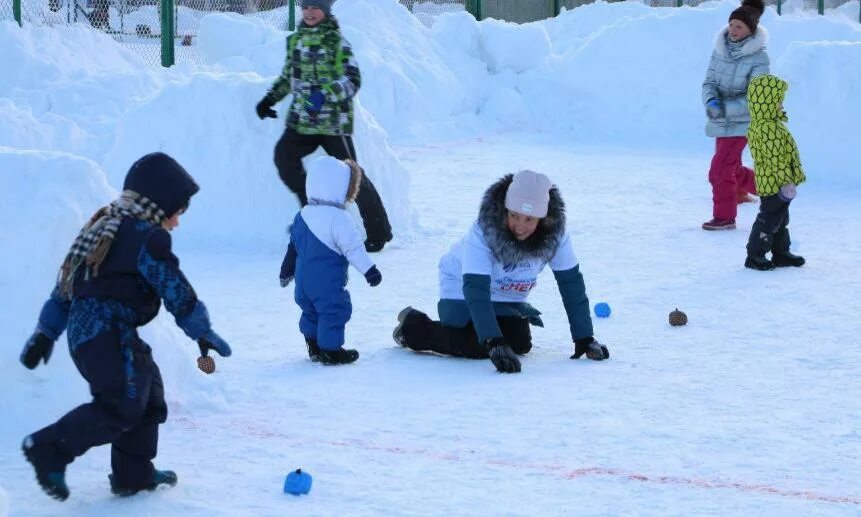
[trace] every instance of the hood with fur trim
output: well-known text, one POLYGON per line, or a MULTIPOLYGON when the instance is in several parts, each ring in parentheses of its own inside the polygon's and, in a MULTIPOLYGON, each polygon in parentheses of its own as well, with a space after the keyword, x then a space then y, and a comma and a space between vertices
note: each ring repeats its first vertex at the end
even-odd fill
POLYGON ((354 201, 359 189, 362 178, 362 170, 353 160, 341 160, 328 156, 321 156, 313 159, 307 164, 306 189, 309 205, 328 205, 343 208, 347 202, 354 201))
POLYGON ((565 206, 557 187, 553 185, 550 190, 550 197, 547 216, 541 219, 535 232, 527 240, 518 241, 506 225, 507 210, 505 206, 505 197, 509 186, 513 180, 513 174, 508 174, 489 187, 484 194, 481 204, 477 223, 495 259, 504 264, 515 264, 526 258, 539 258, 547 262, 554 256, 565 232, 566 223, 565 206))
MULTIPOLYGON (((756 30, 747 39, 741 47, 741 56, 751 55, 766 48, 769 38, 769 32, 762 26, 758 26, 756 30)), ((723 27, 718 33, 714 41, 714 49, 716 53, 722 57, 726 58, 730 58, 728 36, 728 27, 723 27)))

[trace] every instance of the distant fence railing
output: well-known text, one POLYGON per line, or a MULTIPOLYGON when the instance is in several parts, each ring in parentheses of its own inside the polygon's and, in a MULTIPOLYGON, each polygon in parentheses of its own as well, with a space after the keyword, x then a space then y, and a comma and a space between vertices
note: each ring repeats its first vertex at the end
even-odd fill
MULTIPOLYGON (((294 31, 299 15, 298 0, 0 0, 0 20, 13 19, 19 24, 62 25, 82 23, 107 33, 149 62, 168 67, 179 61, 202 62, 196 44, 200 21, 204 16, 213 12, 233 12, 257 18, 281 30, 294 31)), ((572 9, 595 0, 398 0, 417 17, 429 23, 442 13, 466 10, 479 20, 492 18, 519 23, 525 23, 553 17, 559 14, 563 8, 572 9)), ((805 9, 816 10, 822 15, 826 9, 836 8, 852 0, 803 0, 805 9)), ((684 5, 697 5, 705 0, 643 0, 646 4, 656 7, 670 7, 684 5)), ((766 4, 775 5, 781 14, 784 0, 766 0, 766 4)), ((857 20, 861 23, 861 0, 857 20)))
MULTIPOLYGON (((467 10, 477 19, 493 18, 518 23, 525 23, 557 16, 563 8, 570 10, 585 4, 591 3, 596 0, 398 0, 419 17, 455 10, 467 10)), ((836 8, 853 0, 803 0, 805 10, 816 10, 821 15, 828 9, 836 8)), ((654 7, 677 7, 698 5, 707 0, 642 0, 645 4, 654 7)), ((766 5, 775 5, 778 13, 782 14, 784 4, 786 0, 765 0, 766 5)), ((858 22, 861 22, 861 2, 859 2, 858 22)))

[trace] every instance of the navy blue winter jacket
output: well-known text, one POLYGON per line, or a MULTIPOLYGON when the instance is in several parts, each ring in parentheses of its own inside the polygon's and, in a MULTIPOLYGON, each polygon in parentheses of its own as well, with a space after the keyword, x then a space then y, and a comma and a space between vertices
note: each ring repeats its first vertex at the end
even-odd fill
MULTIPOLYGON (((41 311, 37 330, 55 340, 67 329, 69 345, 72 350, 102 333, 111 330, 121 331, 145 325, 156 316, 163 300, 167 309, 175 318, 177 323, 190 338, 197 339, 211 329, 207 310, 180 269, 178 258, 172 253, 170 233, 160 226, 132 218, 124 218, 107 255, 101 265, 97 277, 86 278, 82 267, 75 279, 72 300, 61 298, 56 287, 41 311)), ((124 190, 133 190, 153 201, 170 217, 186 206, 199 187, 181 165, 164 153, 153 153, 142 158, 132 166, 125 180, 124 190)))

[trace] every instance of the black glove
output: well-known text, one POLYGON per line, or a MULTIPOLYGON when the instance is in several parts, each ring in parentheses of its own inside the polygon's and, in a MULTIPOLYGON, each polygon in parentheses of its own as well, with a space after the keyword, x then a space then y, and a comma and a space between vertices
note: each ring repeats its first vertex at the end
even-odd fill
POLYGON ((37 331, 31 336, 25 344, 20 356, 20 360, 23 365, 29 369, 34 369, 38 364, 41 359, 46 365, 53 351, 54 341, 47 336, 37 331))
POLYGON ((607 347, 596 340, 590 337, 575 340, 575 353, 569 358, 574 359, 578 359, 585 354, 587 358, 598 361, 606 359, 609 359, 610 355, 607 347))
POLYGON ((517 373, 521 371, 521 365, 519 360, 513 351, 504 341, 502 337, 487 339, 486 345, 491 360, 498 371, 504 373, 517 373))
POLYGON ((266 118, 277 118, 277 112, 272 108, 275 103, 268 94, 256 105, 256 110, 258 117, 262 120, 266 118))
POLYGON ((379 270, 374 265, 363 275, 370 286, 374 287, 380 284, 382 280, 382 276, 379 270))
POLYGON ((230 346, 218 335, 211 329, 209 331, 198 339, 198 343, 202 356, 207 356, 209 349, 214 350, 223 357, 229 357, 232 353, 230 346))

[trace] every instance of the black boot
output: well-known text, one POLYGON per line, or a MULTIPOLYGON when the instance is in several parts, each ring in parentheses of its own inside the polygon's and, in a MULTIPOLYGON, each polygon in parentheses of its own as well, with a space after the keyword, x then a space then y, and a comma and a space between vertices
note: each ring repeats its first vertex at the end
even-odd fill
POLYGON ((154 470, 153 480, 151 484, 142 488, 128 488, 120 486, 115 483, 113 475, 109 474, 109 480, 111 487, 111 492, 115 495, 122 497, 127 497, 132 496, 143 490, 152 491, 161 485, 166 485, 171 487, 177 484, 178 478, 175 472, 168 470, 154 470))
POLYGON ((22 450, 26 459, 34 467, 37 481, 44 492, 52 498, 62 501, 68 498, 70 492, 65 481, 65 463, 57 457, 52 444, 36 444, 32 436, 27 436, 22 443, 22 450))
POLYGON ((773 245, 773 262, 776 267, 802 267, 805 263, 805 258, 793 254, 789 251, 791 242, 788 229, 783 228, 774 234, 773 245))
POLYGON ((320 362, 320 350, 316 340, 310 338, 306 338, 306 344, 308 352, 309 357, 312 362, 320 362))
POLYGON ((404 327, 407 316, 412 312, 418 312, 410 306, 408 306, 401 310, 397 316, 397 319, 399 323, 393 331, 393 338, 396 343, 403 347, 408 347, 404 333, 404 327))
POLYGON ((763 229, 765 226, 758 216, 752 227, 747 246, 747 257, 744 263, 745 267, 756 270, 765 271, 774 269, 774 264, 766 258, 766 253, 772 250, 773 240, 773 235, 763 229))
POLYGON ((744 265, 747 269, 748 268, 761 271, 767 271, 775 269, 775 264, 763 256, 751 256, 749 255, 746 259, 744 265))
POLYGON ((324 350, 320 349, 319 354, 319 361, 325 365, 334 365, 349 364, 355 362, 359 357, 359 352, 352 349, 339 348, 335 350, 324 350))

